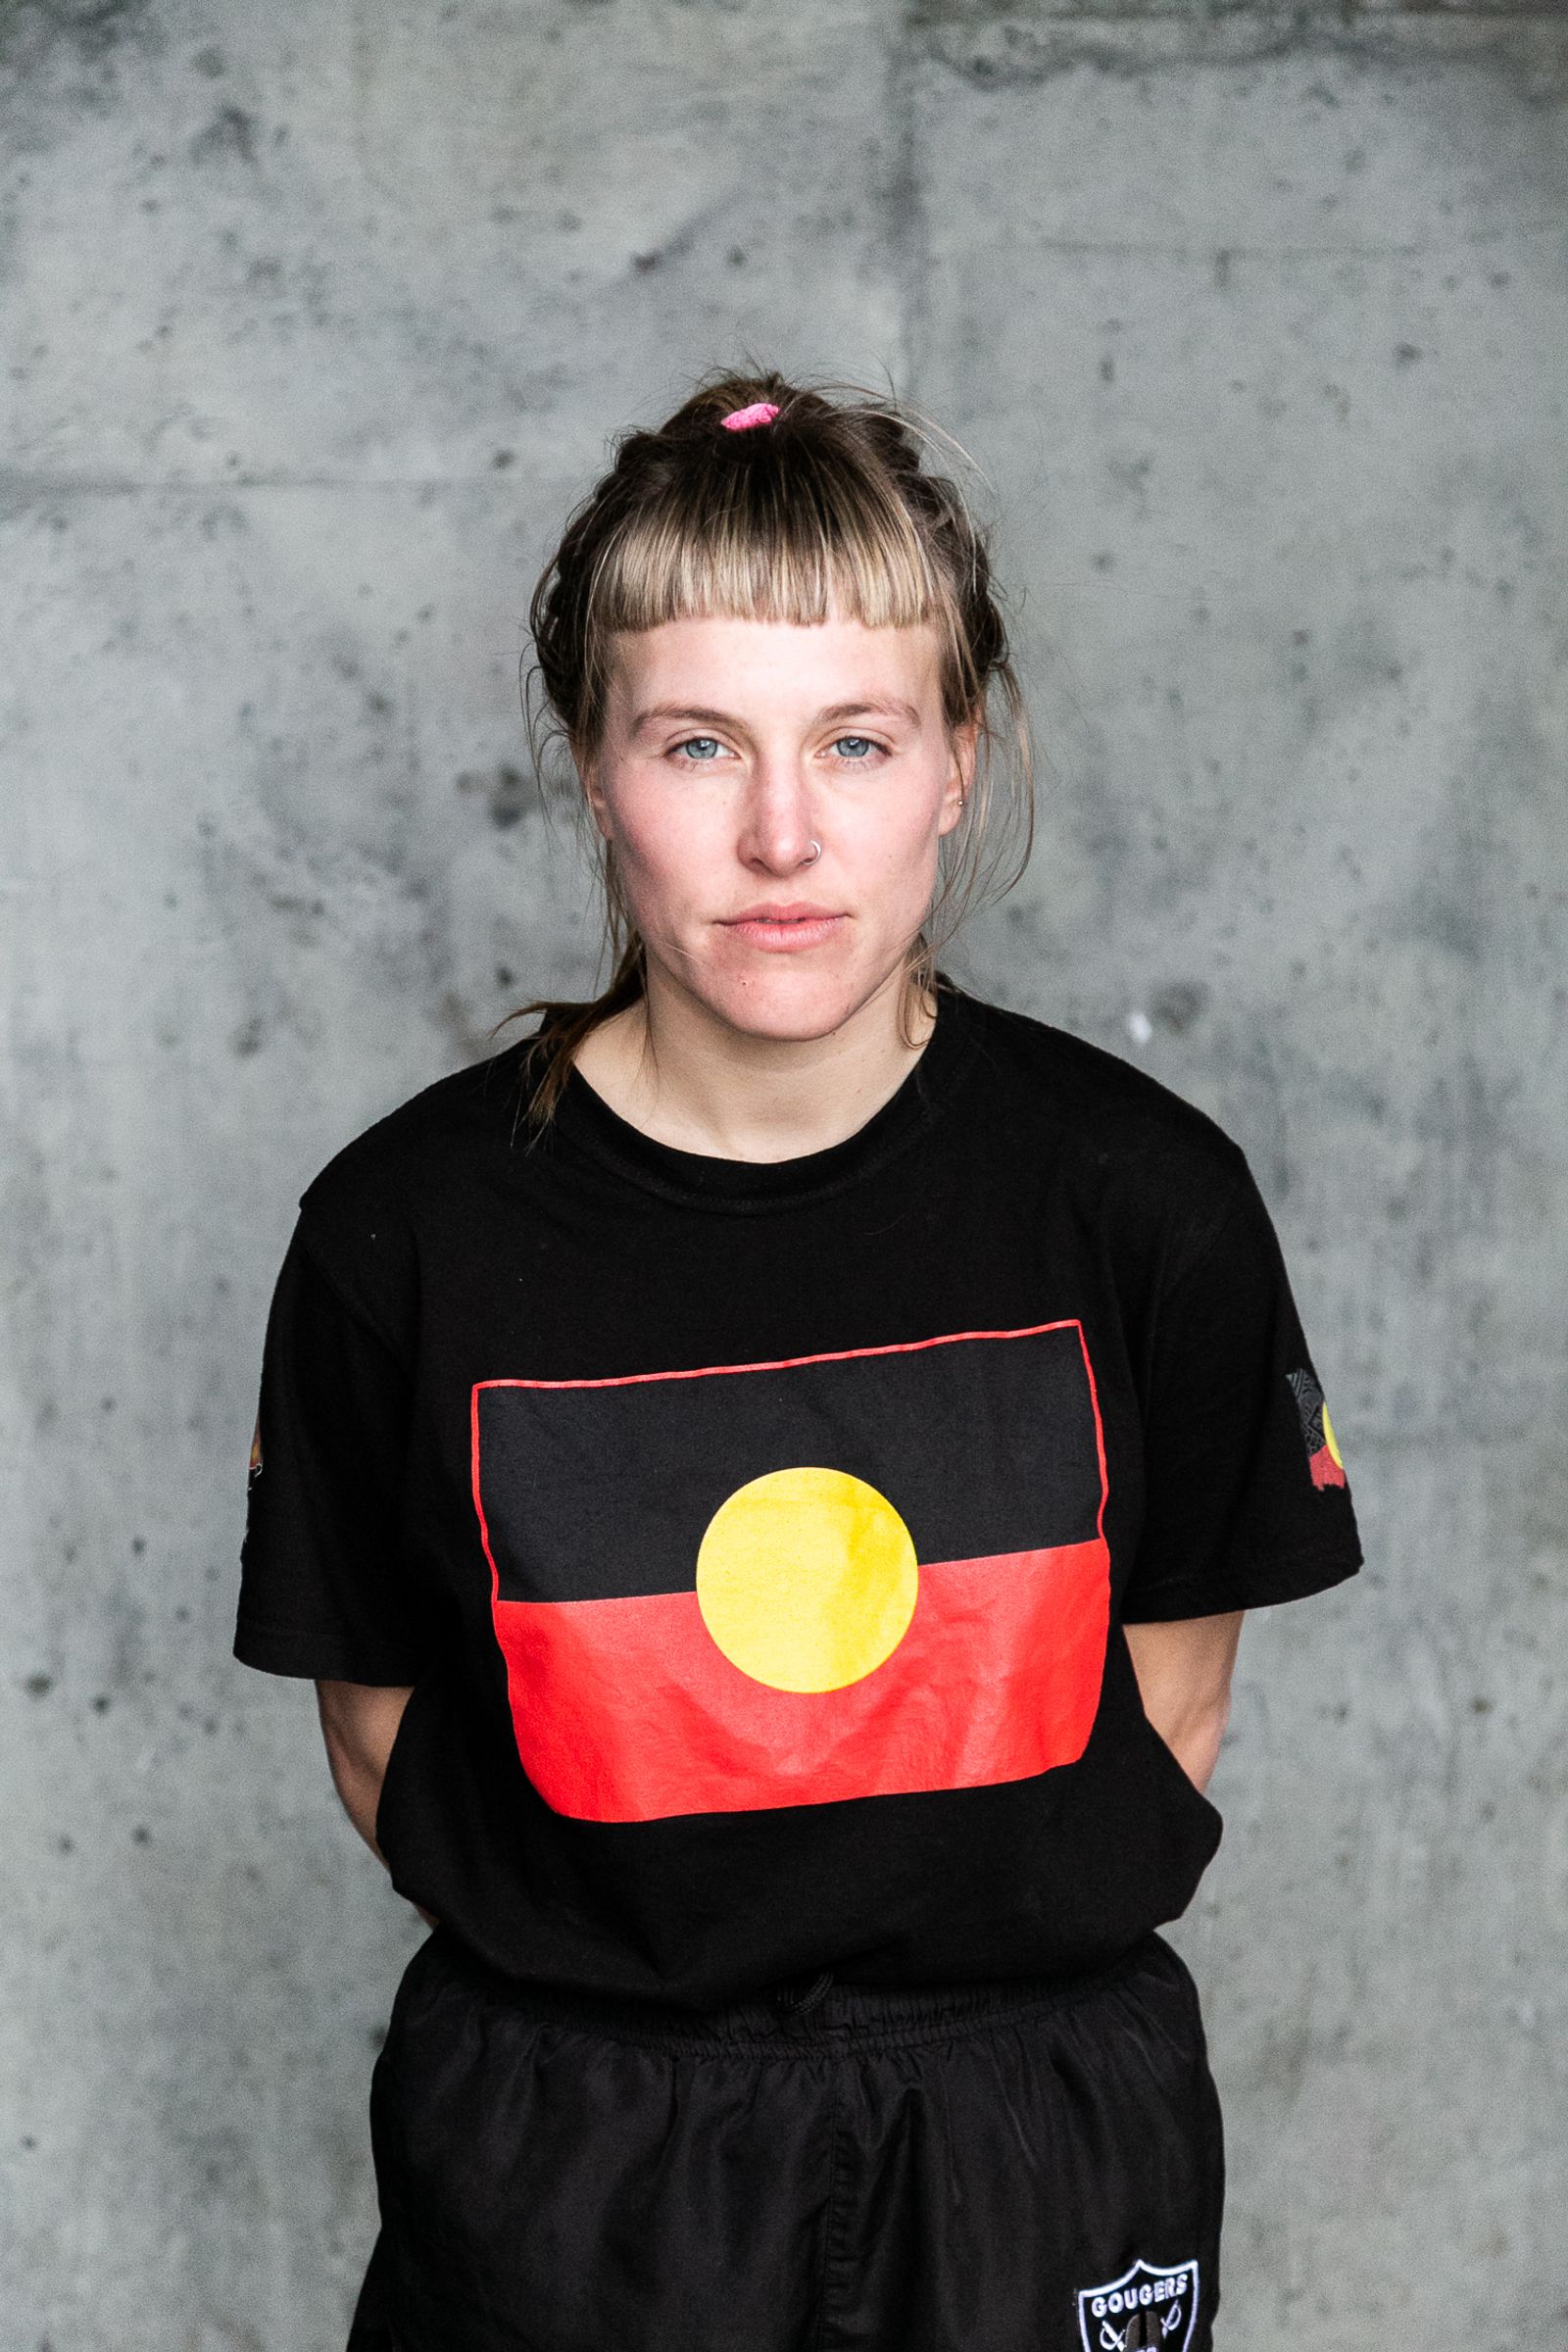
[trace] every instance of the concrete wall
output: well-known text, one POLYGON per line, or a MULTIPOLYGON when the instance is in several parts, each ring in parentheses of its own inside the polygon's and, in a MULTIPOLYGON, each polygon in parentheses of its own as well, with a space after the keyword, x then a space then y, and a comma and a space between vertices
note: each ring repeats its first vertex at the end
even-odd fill
POLYGON ((388 1997, 417 1932, 334 1807, 306 1688, 250 1676, 227 1656, 262 1317, 299 1188, 342 1139, 466 1055, 519 994, 592 978, 582 885, 530 808, 514 696, 521 610, 539 556, 619 424, 660 414, 699 368, 749 345, 790 368, 882 374, 963 436, 992 480, 1046 766, 1039 850, 1025 884, 970 935, 971 983, 1128 1054, 1220 1115, 1250 1150, 1278 1215, 1351 1467, 1371 1558, 1358 1588, 1251 1625, 1218 1789, 1229 1837, 1180 1937, 1204 1983, 1233 2164, 1225 2346, 1496 2352, 1568 2340, 1563 1698, 1568 1117, 1561 621, 1566 21, 1558 7, 1076 8, 968 0, 6 0, 0 11, 7 624, 0 883, 6 1011, 3 1266, 5 1998, 0 2014, 3 2342, 21 2352, 335 2352, 373 2227, 363 2099, 388 1997))

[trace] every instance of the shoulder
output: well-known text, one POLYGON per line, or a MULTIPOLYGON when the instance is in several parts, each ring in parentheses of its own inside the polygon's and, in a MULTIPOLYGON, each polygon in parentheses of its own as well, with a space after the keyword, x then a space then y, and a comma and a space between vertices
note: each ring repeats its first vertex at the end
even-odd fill
POLYGON ((395 1203, 416 1200, 424 1186, 443 1172, 453 1156, 471 1150, 480 1139, 506 1136, 517 1104, 519 1048, 515 1044, 489 1058, 446 1074, 403 1102, 343 1146, 322 1167, 303 1193, 301 1205, 324 1216, 351 1210, 374 1200, 395 1203))
POLYGON ((300 1198, 299 1242, 317 1269, 346 1304, 395 1345, 416 1278, 419 1229, 433 1211, 460 1210, 463 1188, 486 1157, 508 1152, 519 1107, 519 1045, 514 1045, 485 1060, 446 1074, 399 1104, 342 1147, 314 1177, 300 1198))
POLYGON ((986 1003, 978 1010, 990 1158, 1033 1200, 1045 1194, 1069 1220, 1082 1245, 1105 1261, 1128 1298, 1160 1296, 1207 1258, 1239 1218, 1248 1225, 1268 1218, 1243 1148, 1212 1116, 1147 1072, 1102 1047, 1033 1016, 986 1003))
POLYGON ((1212 1116, 1147 1072, 1102 1047, 1039 1018, 972 998, 978 1017, 980 1051, 1006 1096, 1011 1116, 1024 1122, 1073 1163, 1153 1182, 1167 1180, 1207 1192, 1231 1190, 1247 1173, 1244 1150, 1212 1116))

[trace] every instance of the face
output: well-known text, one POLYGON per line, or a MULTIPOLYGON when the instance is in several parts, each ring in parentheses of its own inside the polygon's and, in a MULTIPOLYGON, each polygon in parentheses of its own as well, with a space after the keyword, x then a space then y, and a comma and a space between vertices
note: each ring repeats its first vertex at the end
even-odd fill
POLYGON ((897 974, 932 902, 940 837, 957 822, 973 769, 975 727, 948 735, 941 701, 936 628, 876 628, 837 617, 817 626, 714 617, 675 621, 617 639, 604 744, 583 779, 598 829, 613 845, 624 893, 648 950, 651 984, 678 988, 730 1027, 755 1036, 802 1040, 834 1031, 897 974))

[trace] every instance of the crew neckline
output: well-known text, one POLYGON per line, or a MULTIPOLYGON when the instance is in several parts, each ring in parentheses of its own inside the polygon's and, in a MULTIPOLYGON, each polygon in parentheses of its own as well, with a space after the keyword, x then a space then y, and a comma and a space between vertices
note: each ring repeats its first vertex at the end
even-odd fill
POLYGON ((821 1150, 774 1161, 755 1161, 690 1152, 655 1139, 616 1112, 573 1065, 558 1102, 553 1122, 563 1136, 647 1190, 688 1205, 741 1213, 795 1205, 824 1198, 869 1176, 933 1124, 948 1104, 970 1061, 977 1035, 977 1002, 941 974, 935 1022, 921 1054, 893 1094, 853 1134, 821 1150))

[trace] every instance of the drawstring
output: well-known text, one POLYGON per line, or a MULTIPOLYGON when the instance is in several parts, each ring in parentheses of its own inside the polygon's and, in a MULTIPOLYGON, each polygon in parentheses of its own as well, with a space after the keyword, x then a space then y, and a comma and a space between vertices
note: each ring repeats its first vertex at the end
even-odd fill
MULTIPOLYGON (((772 1997, 784 2015, 783 2023, 791 2024, 818 2004, 834 1982, 833 1971, 823 1967, 805 1992, 796 1991, 785 1985, 775 1986, 772 1997)), ((938 2071, 938 2081, 947 2120, 946 2137, 950 2196, 955 2207, 962 2204, 962 2191, 957 2170, 954 2131, 946 2069, 941 2067, 938 2071)))
POLYGON ((819 2002, 833 1984, 833 1971, 823 1968, 805 1993, 796 1992, 785 1986, 776 1987, 773 1998, 789 2019, 802 2016, 819 2002))

